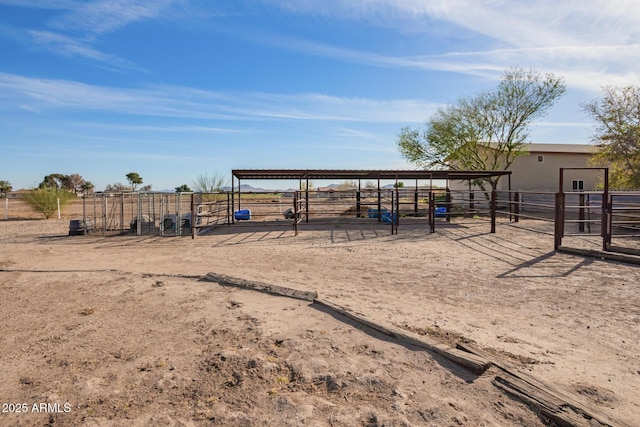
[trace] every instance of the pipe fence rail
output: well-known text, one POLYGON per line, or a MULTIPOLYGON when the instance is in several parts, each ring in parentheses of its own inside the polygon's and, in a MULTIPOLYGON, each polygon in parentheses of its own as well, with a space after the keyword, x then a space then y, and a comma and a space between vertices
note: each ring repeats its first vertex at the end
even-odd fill
POLYGON ((82 199, 82 220, 87 224, 91 224, 91 231, 105 236, 121 235, 126 234, 172 236, 185 235, 191 233, 191 193, 172 193, 150 192, 140 193, 128 192, 126 193, 95 193, 82 199))
MULTIPOLYGON (((497 222, 539 233, 554 235, 554 247, 601 245, 604 251, 610 250, 640 254, 640 192, 579 191, 559 192, 459 190, 440 188, 367 188, 338 190, 301 190, 243 193, 223 192, 205 193, 132 192, 110 193, 94 193, 73 202, 73 211, 76 216, 81 202, 83 220, 87 231, 104 236, 127 235, 190 236, 195 237, 221 226, 261 225, 291 227, 297 236, 301 228, 320 225, 334 225, 347 222, 365 225, 389 226, 391 234, 397 234, 402 221, 410 219, 413 225, 423 223, 430 233, 455 219, 458 226, 466 220, 490 222, 490 233, 495 233, 497 222)), ((11 200, 12 206, 20 206, 21 200, 11 200)))

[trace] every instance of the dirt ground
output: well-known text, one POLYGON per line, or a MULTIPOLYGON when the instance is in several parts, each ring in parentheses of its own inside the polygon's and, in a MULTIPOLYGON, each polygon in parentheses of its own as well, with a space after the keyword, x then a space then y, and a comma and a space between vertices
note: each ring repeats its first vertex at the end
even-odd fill
POLYGON ((208 272, 309 291, 379 323, 411 331, 450 345, 462 339, 562 390, 627 426, 640 425, 640 269, 635 266, 553 252, 553 237, 499 224, 497 234, 490 234, 487 222, 459 220, 439 227, 433 235, 422 227, 402 226, 394 237, 386 227, 336 224, 303 228, 296 238, 291 229, 226 226, 192 240, 187 237, 67 236, 69 220, 0 221, 0 364, 4 378, 0 383, 0 425, 95 426, 305 425, 320 426, 540 426, 545 424, 528 406, 502 393, 491 382, 491 376, 471 373, 427 351, 402 344, 357 325, 314 304, 200 280, 208 272))

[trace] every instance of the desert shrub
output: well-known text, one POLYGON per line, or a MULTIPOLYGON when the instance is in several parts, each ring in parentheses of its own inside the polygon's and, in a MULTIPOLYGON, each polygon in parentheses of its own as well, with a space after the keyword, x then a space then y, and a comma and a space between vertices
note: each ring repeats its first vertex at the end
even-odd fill
POLYGON ((44 214, 45 218, 48 219, 57 211, 57 204, 59 199, 61 208, 77 196, 72 193, 65 190, 56 191, 51 189, 35 189, 26 193, 24 200, 28 204, 36 211, 44 214))

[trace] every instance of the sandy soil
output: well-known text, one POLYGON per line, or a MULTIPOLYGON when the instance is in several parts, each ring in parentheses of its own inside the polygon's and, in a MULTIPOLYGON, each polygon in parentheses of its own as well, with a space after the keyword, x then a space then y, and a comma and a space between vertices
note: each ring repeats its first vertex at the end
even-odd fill
POLYGON ((380 323, 406 329, 449 344, 463 338, 540 379, 584 400, 585 404, 631 426, 640 424, 640 271, 639 267, 553 252, 553 237, 500 224, 496 234, 489 234, 487 222, 460 221, 438 227, 436 234, 428 234, 424 227, 401 226, 398 236, 390 236, 388 228, 336 224, 303 228, 296 238, 290 228, 272 229, 230 226, 197 238, 67 236, 68 220, 0 221, 0 364, 4 376, 0 386, 0 425, 172 426, 211 425, 425 426, 539 426, 544 424, 530 408, 493 387, 490 375, 477 376, 426 351, 404 345, 361 327, 314 304, 201 281, 201 276, 211 272, 319 293, 322 297, 380 323))

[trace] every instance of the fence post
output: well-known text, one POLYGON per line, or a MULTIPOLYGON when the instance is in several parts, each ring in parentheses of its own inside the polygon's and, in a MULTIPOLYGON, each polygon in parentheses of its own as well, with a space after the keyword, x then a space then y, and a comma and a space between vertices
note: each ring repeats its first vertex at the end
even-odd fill
POLYGON ((610 208, 613 203, 613 198, 611 194, 611 201, 610 196, 606 191, 602 196, 602 218, 601 233, 603 241, 603 251, 607 251, 608 247, 611 243, 612 217, 613 217, 611 208, 610 208))
POLYGON ((379 182, 378 181, 377 198, 377 221, 380 222, 381 222, 382 214, 381 216, 382 211, 381 192, 379 184, 379 182))
POLYGON ((580 193, 579 196, 579 232, 584 232, 585 230, 585 226, 584 222, 585 218, 585 197, 584 193, 580 193))
POLYGON ((435 232, 435 198, 433 193, 430 189, 429 194, 429 218, 430 232, 433 233, 435 232))
POLYGON ((93 221, 94 227, 97 227, 97 197, 94 191, 93 196, 93 221))
POLYGON ((102 214, 103 218, 103 237, 106 237, 106 230, 108 225, 107 220, 107 199, 104 195, 104 192, 103 194, 103 210, 102 214))
POLYGON ((470 191, 469 196, 469 203, 470 217, 474 218, 473 217, 475 213, 474 210, 475 210, 474 195, 474 191, 470 191))
POLYGON ((294 211, 294 225, 293 223, 294 231, 294 235, 297 236, 298 234, 298 191, 294 191, 294 197, 293 201, 294 211))
POLYGON ((395 234, 394 233, 394 222, 395 204, 395 194, 393 190, 391 193, 391 210, 390 214, 391 214, 390 220, 391 226, 391 235, 395 234))
POLYGON ((449 188, 447 186, 446 191, 446 222, 450 222, 451 218, 450 219, 451 201, 451 193, 449 188))
MULTIPOLYGON (((124 234, 124 223, 125 219, 124 209, 125 197, 125 193, 120 193, 120 230, 121 234, 124 234)), ((131 214, 133 217, 133 211, 132 209, 131 214)))
POLYGON ((137 227, 136 233, 137 237, 142 235, 142 204, 141 195, 139 192, 137 195, 137 219, 136 223, 137 227))
POLYGON ((196 227, 196 219, 197 217, 195 203, 195 193, 192 193, 191 196, 191 226, 191 233, 192 241, 193 239, 194 241, 196 232, 195 233, 196 227))
POLYGON ((496 231, 496 218, 497 198, 497 194, 495 190, 492 190, 491 195, 491 233, 495 233, 496 231))
POLYGON ((165 234, 165 196, 163 193, 160 197, 160 236, 164 236, 165 234))
POLYGON ((5 196, 5 220, 8 220, 8 196, 5 196))
POLYGON ((393 215, 392 216, 392 221, 395 225, 395 232, 396 236, 398 234, 398 230, 400 214, 400 197, 398 191, 400 191, 396 188, 396 214, 395 219, 393 215))
POLYGON ((591 234, 591 221, 590 202, 590 196, 588 193, 586 199, 586 203, 587 211, 586 209, 587 229, 587 233, 591 234))
POLYGON ((514 195, 514 222, 519 222, 520 206, 520 196, 519 192, 515 192, 514 195))
POLYGON ((307 185, 305 189, 305 222, 308 223, 309 221, 309 190, 308 179, 307 181, 307 185))
POLYGON ((562 243, 562 239, 564 232, 564 193, 555 193, 555 220, 554 243, 554 249, 556 250, 560 247, 562 243))

